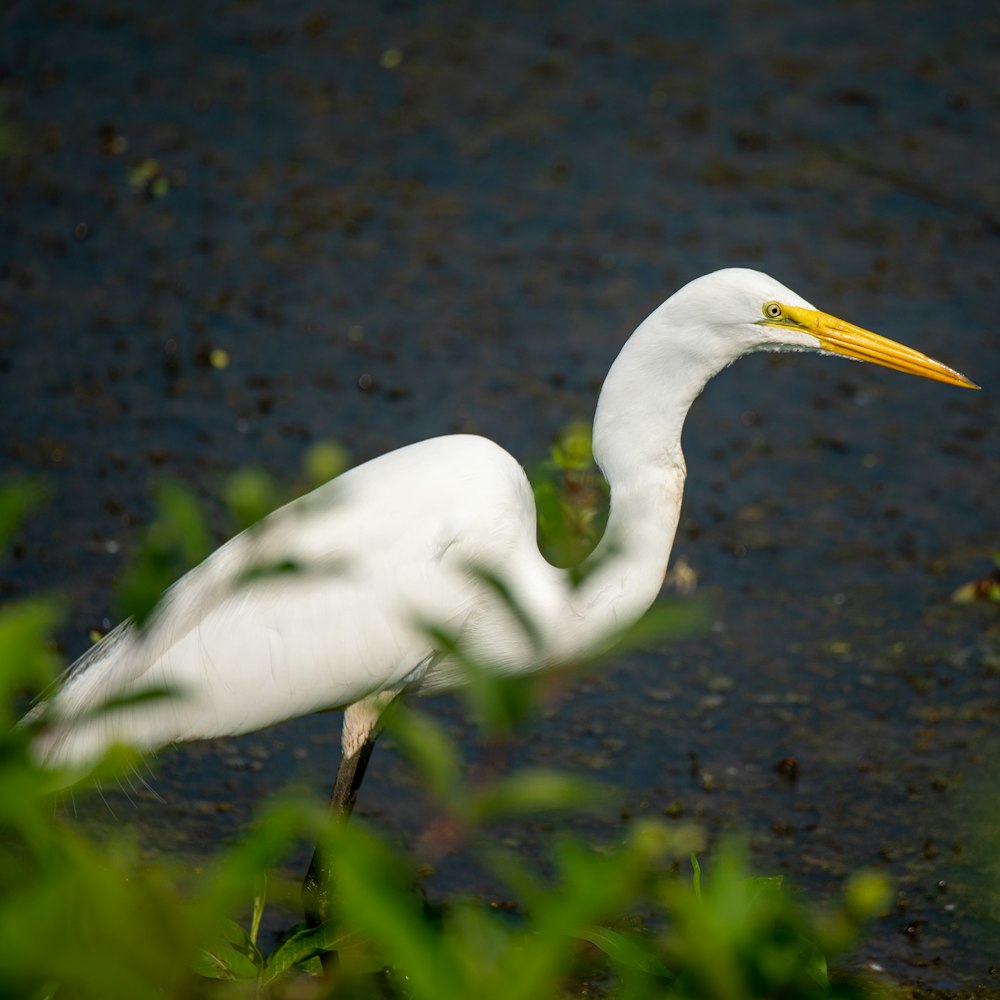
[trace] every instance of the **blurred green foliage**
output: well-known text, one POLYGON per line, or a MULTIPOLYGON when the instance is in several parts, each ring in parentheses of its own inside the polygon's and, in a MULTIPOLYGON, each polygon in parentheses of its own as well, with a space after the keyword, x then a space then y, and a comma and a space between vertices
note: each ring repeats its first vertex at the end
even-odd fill
MULTIPOLYGON (((128 564, 119 585, 118 616, 143 625, 165 591, 188 570, 203 560, 210 551, 210 534, 202 511, 191 490, 180 483, 167 481, 154 489, 155 516, 128 564)), ((262 469, 246 468, 234 473, 221 487, 228 517, 228 524, 233 532, 250 529, 273 510, 341 473, 347 466, 347 453, 335 443, 319 442, 307 450, 303 462, 303 476, 289 488, 282 487, 262 469)), ((0 506, 0 528, 17 513, 17 503, 25 503, 26 491, 40 488, 27 484, 18 488, 17 495, 6 507, 0 506)))
POLYGON ((194 494, 179 482, 166 482, 155 488, 154 499, 157 516, 146 531, 144 540, 129 564, 119 584, 118 609, 122 619, 133 619, 139 626, 145 622, 165 590, 187 570, 202 560, 209 552, 211 538, 194 494))
POLYGON ((576 567, 593 549, 602 536, 608 517, 610 493, 606 481, 593 463, 590 425, 578 423, 570 425, 562 431, 551 447, 549 457, 532 468, 531 479, 538 517, 538 540, 540 549, 549 561, 559 567, 576 567))
POLYGON ((965 583, 952 593, 952 599, 955 603, 966 604, 982 600, 991 601, 1000 605, 1000 552, 994 556, 994 570, 980 578, 965 583))
MULTIPOLYGON (((499 824, 554 811, 600 810, 608 801, 607 790, 582 778, 536 767, 478 783, 467 780, 460 750, 431 716, 397 702, 385 726, 422 781, 448 842, 462 843, 510 893, 504 908, 469 900, 431 909, 415 891, 420 859, 404 855, 363 822, 337 823, 318 802, 284 798, 269 805, 237 845, 222 851, 197 873, 170 856, 145 861, 127 831, 98 844, 54 810, 51 776, 34 762, 29 747, 37 722, 12 728, 18 692, 43 690, 59 669, 49 637, 60 616, 55 603, 28 599, 0 612, 0 710, 5 716, 0 754, 0 996, 16 998, 100 998, 297 997, 532 1000, 576 994, 636 998, 844 998, 868 995, 856 980, 828 977, 826 960, 852 949, 865 923, 889 905, 888 887, 879 874, 860 874, 847 884, 841 903, 826 909, 804 905, 782 890, 779 880, 750 878, 742 849, 734 844, 718 849, 688 875, 686 858, 705 847, 700 830, 677 822, 636 821, 620 843, 596 844, 568 831, 551 837, 533 862, 504 847, 493 832, 499 824), (315 929, 300 923, 262 942, 260 930, 268 898, 285 908, 297 905, 299 886, 273 870, 297 845, 318 839, 334 862, 336 889, 331 920, 315 929), (340 957, 330 978, 319 978, 317 956, 333 948, 340 957), (249 927, 234 921, 251 904, 249 927)), ((151 608, 165 578, 204 551, 208 537, 201 514, 185 490, 172 486, 158 494, 158 515, 124 583, 138 611, 151 608)), ((472 704, 487 731, 508 731, 532 709, 531 684, 516 685, 473 665, 472 704)), ((279 494, 273 487, 243 477, 228 494, 238 521, 251 525, 279 494)), ((30 485, 0 493, 0 525, 8 534, 41 494, 30 485)), ((129 758, 114 753, 72 789, 77 798, 127 767, 129 758)))

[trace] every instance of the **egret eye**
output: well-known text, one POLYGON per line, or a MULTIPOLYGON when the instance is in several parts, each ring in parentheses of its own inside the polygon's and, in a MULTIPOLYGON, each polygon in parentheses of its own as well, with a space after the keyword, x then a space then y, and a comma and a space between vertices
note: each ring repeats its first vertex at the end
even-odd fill
POLYGON ((772 302, 765 303, 762 310, 765 317, 772 320, 781 318, 783 314, 782 306, 777 301, 770 301, 772 302))

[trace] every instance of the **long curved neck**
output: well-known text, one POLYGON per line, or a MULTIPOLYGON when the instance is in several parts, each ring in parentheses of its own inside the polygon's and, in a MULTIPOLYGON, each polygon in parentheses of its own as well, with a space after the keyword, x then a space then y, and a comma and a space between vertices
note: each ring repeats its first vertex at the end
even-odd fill
POLYGON ((662 585, 678 523, 686 472, 681 446, 682 426, 692 403, 718 368, 694 354, 680 352, 670 335, 668 314, 662 306, 635 331, 611 368, 598 401, 593 438, 594 455, 611 488, 610 517, 602 541, 584 564, 584 581, 568 596, 569 612, 573 619, 562 632, 567 648, 560 652, 568 658, 597 650, 640 617, 654 601, 662 585))
POLYGON ((685 475, 683 465, 662 469, 653 469, 627 483, 612 483, 610 517, 601 542, 583 565, 583 579, 568 595, 568 610, 571 617, 570 627, 561 632, 566 645, 558 651, 559 659, 569 660, 599 652, 642 615, 655 600, 664 579, 677 525, 685 475))

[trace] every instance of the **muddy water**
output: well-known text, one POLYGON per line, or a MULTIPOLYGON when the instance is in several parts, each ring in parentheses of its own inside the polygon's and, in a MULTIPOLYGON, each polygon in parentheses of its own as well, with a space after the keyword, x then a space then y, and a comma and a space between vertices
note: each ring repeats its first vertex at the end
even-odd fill
MULTIPOLYGON (((762 268, 825 308, 941 357, 987 387, 978 395, 816 357, 751 358, 722 374, 695 406, 685 434, 691 476, 676 550, 712 603, 714 626, 707 634, 620 658, 551 697, 544 723, 528 730, 509 756, 597 774, 621 787, 593 834, 614 837, 630 814, 677 814, 748 834, 761 871, 784 873, 818 899, 834 893, 846 872, 873 864, 896 880, 899 899, 857 957, 930 989, 1000 991, 997 924, 984 877, 998 856, 984 852, 962 810, 988 801, 1000 704, 1000 628, 996 608, 951 606, 951 589, 986 570, 1000 540, 997 521, 1000 219, 994 164, 1000 106, 1000 22, 982 3, 882 4, 883 19, 856 5, 744 4, 521 4, 490 18, 471 5, 392 4, 172 5, 170 14, 139 4, 69 2, 8 4, 0 16, 0 409, 3 471, 43 472, 55 491, 2 576, 6 595, 56 589, 72 610, 63 643, 73 656, 111 613, 113 581, 149 507, 149 483, 169 473, 209 495, 230 470, 251 462, 291 479, 309 442, 334 437, 359 460, 427 435, 457 430, 483 432, 530 461, 567 420, 591 414, 596 389, 625 336, 666 294, 694 275, 732 263, 762 268), (799 762, 794 782, 774 767, 788 756, 799 762)), ((234 837, 256 803, 297 773, 324 784, 336 750, 336 718, 306 719, 242 741, 189 748, 166 757, 155 783, 165 802, 138 801, 138 823, 189 846, 234 837)), ((378 750, 361 808, 410 843, 427 819, 390 747, 378 750)), ((492 892, 460 857, 443 862, 428 883, 431 894, 492 892)), ((483 755, 456 701, 428 703, 468 743, 471 762, 483 755)), ((538 833, 530 826, 510 834, 531 851, 538 833)))

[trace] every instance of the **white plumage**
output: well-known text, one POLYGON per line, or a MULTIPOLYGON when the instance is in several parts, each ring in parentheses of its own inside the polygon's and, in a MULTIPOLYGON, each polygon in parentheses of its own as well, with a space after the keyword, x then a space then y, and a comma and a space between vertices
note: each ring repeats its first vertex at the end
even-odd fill
POLYGON ((689 407, 712 375, 745 353, 757 350, 817 350, 861 358, 962 386, 973 383, 937 362, 818 311, 775 280, 753 271, 730 269, 696 279, 671 297, 640 325, 617 357, 601 392, 594 427, 594 455, 612 487, 609 525, 581 587, 544 560, 536 545, 536 516, 532 492, 520 464, 498 446, 481 437, 458 435, 426 440, 376 458, 294 502, 227 543, 168 590, 144 631, 122 625, 78 661, 48 707, 50 723, 35 743, 40 757, 54 765, 86 763, 116 740, 147 750, 178 741, 241 733, 320 709, 354 706, 345 725, 345 757, 371 739, 380 709, 399 691, 460 683, 455 664, 435 648, 425 625, 434 625, 458 637, 469 656, 504 673, 535 669, 593 651, 639 617, 654 600, 662 583, 677 522, 686 473, 679 437, 689 407), (166 685, 183 696, 141 702, 95 716, 86 714, 107 700, 166 685), (500 578, 537 627, 536 643, 484 579, 483 572, 500 578), (295 572, 267 572, 291 561, 295 572))

